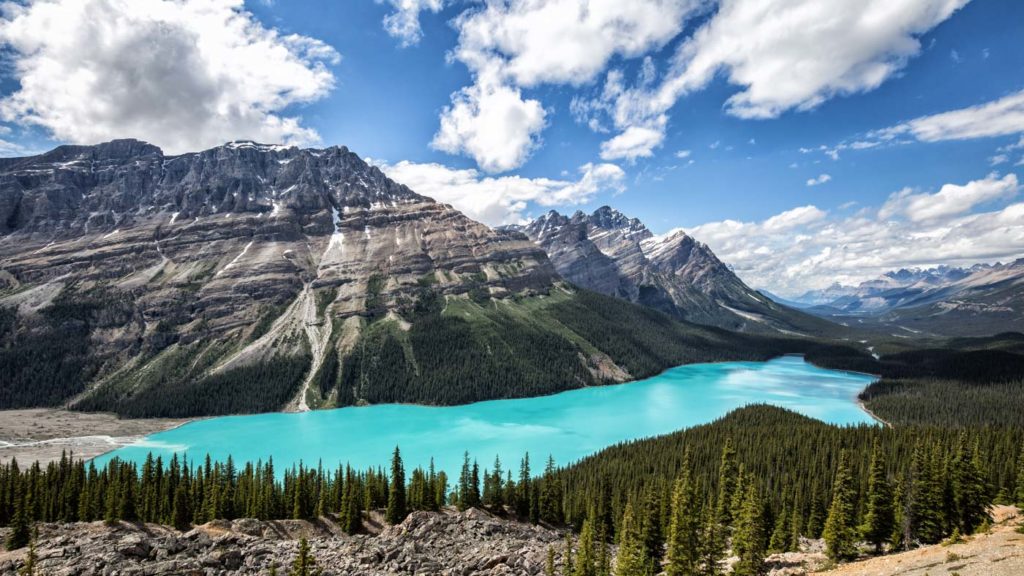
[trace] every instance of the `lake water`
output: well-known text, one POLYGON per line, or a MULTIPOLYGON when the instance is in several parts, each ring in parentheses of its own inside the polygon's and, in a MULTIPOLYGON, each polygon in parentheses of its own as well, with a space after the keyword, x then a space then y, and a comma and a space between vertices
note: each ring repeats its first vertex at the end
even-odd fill
POLYGON ((563 465, 622 441, 663 434, 714 420, 732 410, 753 403, 768 403, 834 424, 855 424, 875 421, 856 404, 857 393, 874 380, 873 376, 817 368, 797 356, 785 356, 766 362, 735 362, 678 366, 651 378, 626 384, 587 388, 536 398, 489 401, 450 407, 431 407, 411 405, 380 405, 298 413, 279 413, 211 418, 152 435, 96 459, 99 466, 114 456, 141 462, 149 452, 169 458, 176 451, 199 463, 208 452, 215 461, 232 455, 236 463, 272 458, 278 471, 300 461, 314 465, 319 461, 331 469, 346 461, 360 469, 376 465, 386 466, 395 445, 400 446, 408 472, 434 458, 437 468, 456 478, 466 449, 488 469, 498 454, 506 469, 518 470, 518 462, 528 450, 535 473, 540 471, 549 454, 563 465))

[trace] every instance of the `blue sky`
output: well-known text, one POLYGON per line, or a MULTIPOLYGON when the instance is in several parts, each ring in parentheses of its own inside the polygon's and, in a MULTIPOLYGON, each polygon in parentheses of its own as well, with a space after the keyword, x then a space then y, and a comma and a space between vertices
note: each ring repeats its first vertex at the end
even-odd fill
POLYGON ((644 221, 657 234, 681 227, 708 244, 749 283, 789 294, 835 281, 856 282, 891 268, 1006 260, 1024 255, 1024 236, 1017 179, 1024 162, 1024 3, 1008 0, 880 0, 864 1, 770 0, 767 18, 752 0, 638 0, 623 11, 614 1, 548 0, 484 4, 467 0, 180 2, 157 0, 41 0, 5 10, 0 39, 4 41, 0 153, 21 156, 65 142, 91 143, 117 137, 143 137, 176 154, 237 138, 348 146, 402 181, 491 224, 520 221, 553 208, 565 212, 608 204, 644 221))

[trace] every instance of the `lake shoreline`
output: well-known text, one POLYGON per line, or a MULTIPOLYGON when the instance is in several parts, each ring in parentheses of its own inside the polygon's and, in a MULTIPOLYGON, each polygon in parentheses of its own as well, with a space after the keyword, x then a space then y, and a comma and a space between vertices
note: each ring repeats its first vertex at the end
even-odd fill
POLYGON ((29 408, 23 409, 0 410, 0 463, 9 463, 13 457, 23 464, 37 461, 44 466, 50 462, 59 460, 64 452, 73 453, 74 457, 89 460, 140 440, 151 434, 169 431, 199 419, 197 418, 182 419, 162 418, 125 419, 112 413, 98 412, 79 412, 56 408, 29 408))

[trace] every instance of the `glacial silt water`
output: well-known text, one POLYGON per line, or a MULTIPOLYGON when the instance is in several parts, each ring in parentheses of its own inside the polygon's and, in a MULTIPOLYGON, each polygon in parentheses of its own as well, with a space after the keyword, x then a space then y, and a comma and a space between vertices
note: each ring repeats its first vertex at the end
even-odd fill
POLYGON ((714 420, 732 410, 756 402, 783 407, 836 425, 874 422, 856 403, 857 394, 875 378, 868 375, 823 369, 807 363, 799 356, 785 356, 765 362, 731 362, 680 366, 653 377, 621 385, 585 388, 543 397, 490 401, 447 407, 390 404, 296 413, 276 413, 204 419, 154 435, 97 458, 98 466, 115 457, 141 462, 149 451, 166 459, 176 452, 197 463, 208 453, 214 460, 225 460, 230 454, 236 463, 272 459, 278 471, 301 461, 307 465, 321 464, 331 469, 346 461, 359 469, 387 464, 395 445, 401 447, 407 471, 434 458, 437 468, 453 476, 460 469, 464 450, 480 462, 481 469, 491 467, 497 454, 506 468, 516 471, 522 455, 529 451, 535 472, 540 470, 549 454, 560 464, 569 463, 619 442, 662 434, 714 420))

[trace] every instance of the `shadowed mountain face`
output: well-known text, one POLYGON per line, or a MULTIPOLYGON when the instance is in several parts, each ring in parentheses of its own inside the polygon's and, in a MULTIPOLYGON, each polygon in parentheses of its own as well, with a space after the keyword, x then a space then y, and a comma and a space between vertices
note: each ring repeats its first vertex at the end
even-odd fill
MULTIPOLYGON (((63 146, 40 156, 0 160, 0 373, 0 407, 64 404, 87 410, 110 410, 133 416, 183 416, 384 402, 459 403, 483 399, 547 394, 576 387, 639 378, 685 362, 763 358, 779 352, 733 334, 679 322, 618 300, 576 290, 562 281, 543 249, 518 232, 491 229, 392 181, 344 147, 305 149, 237 142, 201 152, 170 157, 143 141, 121 140, 95 146, 63 146)), ((646 229, 608 211, 600 223, 609 235, 594 240, 593 278, 605 278, 602 263, 615 271, 628 264, 645 271, 633 277, 612 276, 613 286, 600 290, 672 310, 677 295, 648 290, 647 275, 687 269, 696 287, 717 286, 715 274, 734 278, 706 249, 685 238, 643 247, 619 240, 653 241, 646 229)))
POLYGON ((734 330, 759 333, 818 333, 836 326, 780 305, 748 287, 706 246, 679 229, 662 236, 655 236, 639 221, 606 206, 589 215, 579 212, 570 217, 552 211, 522 227, 516 227, 546 251, 560 274, 576 285, 660 310, 687 321, 734 330))

